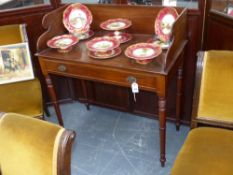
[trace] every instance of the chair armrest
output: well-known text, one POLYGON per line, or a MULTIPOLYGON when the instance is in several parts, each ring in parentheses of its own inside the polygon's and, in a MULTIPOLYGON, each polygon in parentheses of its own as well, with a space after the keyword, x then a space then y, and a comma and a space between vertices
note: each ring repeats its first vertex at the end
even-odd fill
MULTIPOLYGON (((192 111, 192 121, 195 121, 195 119, 197 115, 198 106, 199 98, 200 89, 201 79, 203 68, 204 53, 203 51, 199 51, 197 54, 197 55, 196 72, 194 90, 193 100, 192 111)), ((196 127, 194 123, 196 122, 192 122, 191 127, 191 128, 195 128, 196 127)))
POLYGON ((58 160, 57 164, 58 164, 57 168, 58 175, 70 175, 71 173, 71 159, 72 149, 72 145, 74 141, 76 134, 74 131, 70 130, 66 130, 63 134, 59 145, 58 152, 58 160))

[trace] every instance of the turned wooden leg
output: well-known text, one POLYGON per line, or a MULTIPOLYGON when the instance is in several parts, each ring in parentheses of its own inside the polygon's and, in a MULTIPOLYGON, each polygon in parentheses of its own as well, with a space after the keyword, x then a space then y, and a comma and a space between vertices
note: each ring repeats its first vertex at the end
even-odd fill
POLYGON ((177 74, 177 86, 176 101, 176 130, 178 131, 180 128, 180 121, 181 109, 181 105, 182 89, 182 83, 183 75, 182 71, 183 73, 182 67, 179 67, 177 74))
POLYGON ((164 97, 159 97, 159 114, 160 130, 160 158, 161 166, 164 167, 166 160, 165 154, 166 152, 166 101, 164 97))
POLYGON ((50 117, 50 113, 46 104, 44 103, 46 102, 43 102, 43 106, 44 112, 47 117, 50 117))
POLYGON ((81 84, 84 96, 85 100, 85 103, 87 110, 90 110, 90 105, 88 101, 88 94, 87 90, 86 81, 85 80, 81 80, 81 84))
POLYGON ((53 84, 52 83, 51 79, 49 75, 48 75, 45 77, 48 90, 51 100, 54 106, 58 121, 61 126, 63 126, 63 121, 59 105, 57 101, 57 99, 53 84))

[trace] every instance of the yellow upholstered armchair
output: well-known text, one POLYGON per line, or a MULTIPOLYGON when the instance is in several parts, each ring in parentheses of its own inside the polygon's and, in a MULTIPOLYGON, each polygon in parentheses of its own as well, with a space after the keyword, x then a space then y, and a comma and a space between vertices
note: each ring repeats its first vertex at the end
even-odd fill
POLYGON ((216 126, 220 126, 224 127, 233 128, 233 51, 209 51, 205 52, 200 52, 197 64, 196 75, 196 83, 193 102, 192 127, 192 128, 196 127, 200 124, 206 124, 216 126))
MULTIPOLYGON (((35 78, 36 79, 6 84, 1 84, 0 87, 0 111, 9 112, 13 112, 28 115, 34 117, 39 117, 43 116, 43 105, 41 89, 40 82, 35 78)), ((26 33, 25 26, 24 24, 16 24, 14 25, 10 25, 0 26, 0 46, 2 45, 6 45, 18 43, 27 42, 27 37, 26 33)))
POLYGON ((70 175, 71 153, 71 149, 75 136, 75 132, 67 130, 62 127, 48 122, 23 115, 14 113, 1 113, 0 116, 0 174, 5 175, 70 175))
POLYGON ((171 171, 171 175, 229 175, 233 174, 233 168, 232 164, 233 160, 233 131, 231 130, 218 128, 220 127, 229 128, 233 127, 233 51, 209 51, 200 53, 197 64, 196 77, 196 84, 193 105, 192 128, 194 128, 190 132, 176 159, 173 167, 171 171), (217 126, 215 127, 203 127, 195 128, 199 125, 217 126))

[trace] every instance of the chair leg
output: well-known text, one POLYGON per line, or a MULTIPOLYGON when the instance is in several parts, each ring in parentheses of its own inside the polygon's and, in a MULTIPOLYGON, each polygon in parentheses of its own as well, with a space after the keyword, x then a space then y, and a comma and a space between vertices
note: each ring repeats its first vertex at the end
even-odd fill
POLYGON ((41 117, 42 120, 45 120, 45 116, 44 113, 41 117))
POLYGON ((43 104, 44 108, 44 112, 47 117, 50 117, 51 116, 47 106, 44 102, 43 104))
POLYGON ((198 122, 197 122, 193 120, 191 122, 191 129, 193 129, 197 127, 198 126, 198 122))

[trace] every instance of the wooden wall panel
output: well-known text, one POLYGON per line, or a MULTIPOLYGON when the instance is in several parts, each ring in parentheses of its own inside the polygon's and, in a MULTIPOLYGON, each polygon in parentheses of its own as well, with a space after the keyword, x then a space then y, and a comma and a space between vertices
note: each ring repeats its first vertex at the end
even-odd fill
POLYGON ((92 95, 91 100, 97 104, 101 105, 102 106, 106 106, 126 111, 128 109, 129 105, 128 93, 128 89, 126 88, 121 87, 117 86, 112 86, 105 84, 95 82, 93 83, 92 84, 93 91, 92 95))
POLYGON ((232 17, 219 13, 215 12, 209 12, 208 15, 207 25, 207 29, 205 39, 205 44, 206 42, 205 49, 208 50, 213 50, 211 49, 220 50, 233 50, 233 21, 232 17))

